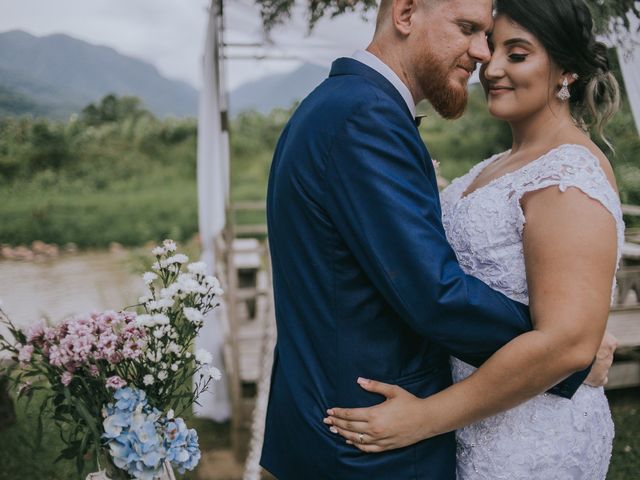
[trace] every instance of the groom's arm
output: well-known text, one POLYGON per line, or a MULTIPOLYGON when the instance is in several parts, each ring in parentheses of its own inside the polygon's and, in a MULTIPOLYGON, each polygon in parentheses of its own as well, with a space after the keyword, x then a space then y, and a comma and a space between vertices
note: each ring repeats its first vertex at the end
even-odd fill
MULTIPOLYGON (((433 165, 422 165, 423 152, 407 119, 393 106, 381 101, 363 107, 348 120, 337 136, 329 153, 326 168, 327 208, 337 228, 367 274, 394 309, 420 334, 442 346, 453 355, 473 365, 479 365, 508 342, 531 329, 528 309, 493 290, 481 281, 463 273, 447 240, 441 221, 438 192, 429 180, 426 173, 433 165)), ((570 398, 587 374, 584 372, 568 379, 553 392, 570 398)))

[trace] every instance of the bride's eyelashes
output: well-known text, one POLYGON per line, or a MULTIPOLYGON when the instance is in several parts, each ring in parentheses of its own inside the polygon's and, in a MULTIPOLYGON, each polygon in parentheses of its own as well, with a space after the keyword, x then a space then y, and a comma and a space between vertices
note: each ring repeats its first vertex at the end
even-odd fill
POLYGON ((509 55, 509 58, 512 62, 517 63, 525 61, 528 55, 529 54, 518 54, 514 53, 509 55))

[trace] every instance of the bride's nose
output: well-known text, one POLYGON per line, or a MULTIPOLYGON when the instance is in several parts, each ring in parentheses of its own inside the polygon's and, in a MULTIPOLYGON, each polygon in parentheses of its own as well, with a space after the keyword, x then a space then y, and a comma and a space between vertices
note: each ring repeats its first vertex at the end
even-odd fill
POLYGON ((482 66, 481 75, 488 80, 493 80, 498 79, 504 77, 505 73, 502 60, 500 59, 498 55, 494 53, 491 58, 489 62, 482 66))

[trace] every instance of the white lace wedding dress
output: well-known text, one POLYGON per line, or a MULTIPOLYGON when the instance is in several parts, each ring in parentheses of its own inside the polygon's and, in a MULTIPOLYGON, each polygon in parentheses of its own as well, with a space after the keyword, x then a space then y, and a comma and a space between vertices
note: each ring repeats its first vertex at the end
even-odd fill
MULTIPOLYGON (((601 203, 614 217, 617 225, 619 259, 624 237, 624 227, 619 199, 606 177, 596 157, 586 148, 578 145, 562 145, 516 171, 495 179, 464 197, 463 193, 482 170, 500 155, 494 156, 478 164, 465 175, 455 180, 442 194, 443 221, 447 236, 464 271, 480 279, 513 300, 528 304, 528 294, 523 253, 522 235, 525 219, 520 204, 521 197, 527 192, 555 186, 562 191, 573 186, 601 203)), ((582 385, 571 400, 548 394, 542 394, 517 407, 457 431, 457 480, 600 480, 605 479, 610 459, 614 429, 607 400, 602 389, 582 385)), ((453 381, 459 381, 473 373, 474 367, 452 357, 453 381)))

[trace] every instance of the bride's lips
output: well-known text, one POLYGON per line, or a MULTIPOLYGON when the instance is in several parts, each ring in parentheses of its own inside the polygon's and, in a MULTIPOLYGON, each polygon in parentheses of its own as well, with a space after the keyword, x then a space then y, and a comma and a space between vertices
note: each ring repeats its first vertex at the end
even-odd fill
POLYGON ((489 95, 493 95, 495 96, 504 94, 515 90, 511 87, 498 85, 494 85, 489 87, 488 92, 489 95))

